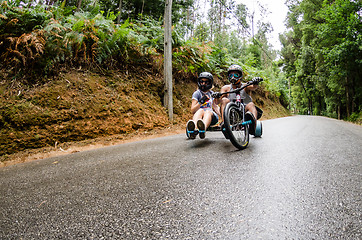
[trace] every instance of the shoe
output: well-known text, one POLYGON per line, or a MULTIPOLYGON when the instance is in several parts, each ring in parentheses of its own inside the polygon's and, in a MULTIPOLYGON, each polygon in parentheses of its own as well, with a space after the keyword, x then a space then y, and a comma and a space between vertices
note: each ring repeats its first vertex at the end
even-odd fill
POLYGON ((247 121, 251 120, 252 122, 253 123, 249 125, 249 134, 254 135, 255 135, 256 123, 256 121, 254 115, 250 112, 246 112, 245 117, 245 121, 247 121))
POLYGON ((186 129, 186 133, 188 138, 191 139, 195 139, 198 133, 197 129, 196 131, 195 129, 195 125, 194 121, 190 120, 187 122, 186 129))
POLYGON ((204 139, 205 138, 205 134, 206 130, 205 125, 203 121, 204 120, 199 119, 197 122, 197 127, 199 131, 199 135, 201 139, 204 139))

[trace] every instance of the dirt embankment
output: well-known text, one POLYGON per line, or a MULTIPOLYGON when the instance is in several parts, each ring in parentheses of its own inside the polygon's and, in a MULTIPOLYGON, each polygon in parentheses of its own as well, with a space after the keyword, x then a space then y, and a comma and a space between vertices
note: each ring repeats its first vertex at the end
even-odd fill
MULTIPOLYGON (((20 162, 79 151, 87 149, 129 141, 183 132, 185 123, 191 116, 189 108, 191 96, 197 86, 194 80, 182 81, 176 79, 174 89, 174 122, 170 123, 165 109, 162 104, 163 100, 163 79, 159 74, 141 68, 124 71, 113 71, 102 74, 76 70, 65 72, 43 84, 26 88, 5 82, 0 85, 0 159, 2 166, 16 162, 20 162)), ((279 103, 278 98, 261 89, 257 91, 253 97, 255 101, 264 111, 264 119, 286 116, 288 112, 279 103)), ((224 83, 216 78, 215 90, 219 90, 224 83)))

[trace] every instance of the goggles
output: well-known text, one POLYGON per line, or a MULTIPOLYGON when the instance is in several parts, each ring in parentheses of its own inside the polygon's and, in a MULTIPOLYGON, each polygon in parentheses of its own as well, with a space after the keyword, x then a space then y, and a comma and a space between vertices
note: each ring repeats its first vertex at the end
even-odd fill
POLYGON ((238 73, 230 73, 229 75, 229 79, 234 78, 238 79, 239 78, 242 76, 238 73))

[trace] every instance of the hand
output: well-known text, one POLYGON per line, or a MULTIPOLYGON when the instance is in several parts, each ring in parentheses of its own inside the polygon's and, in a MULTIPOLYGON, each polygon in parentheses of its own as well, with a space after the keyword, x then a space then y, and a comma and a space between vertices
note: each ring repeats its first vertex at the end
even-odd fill
POLYGON ((213 98, 220 98, 222 95, 222 93, 216 92, 211 95, 213 98))
POLYGON ((252 82, 253 85, 258 85, 259 83, 260 82, 264 80, 260 77, 256 77, 254 78, 253 78, 251 82, 252 82))
POLYGON ((207 95, 203 95, 203 96, 199 101, 200 104, 203 105, 209 100, 209 97, 207 95))

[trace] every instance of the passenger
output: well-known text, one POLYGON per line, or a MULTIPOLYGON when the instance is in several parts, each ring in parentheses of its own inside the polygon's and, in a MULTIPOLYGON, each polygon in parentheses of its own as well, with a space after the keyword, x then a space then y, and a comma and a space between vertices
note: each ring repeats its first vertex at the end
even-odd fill
POLYGON ((214 125, 218 123, 218 116, 220 113, 217 98, 216 100, 211 96, 213 92, 211 89, 213 86, 213 75, 208 72, 201 72, 197 80, 198 88, 193 94, 192 97, 191 111, 193 115, 193 119, 188 121, 186 126, 187 136, 191 139, 195 139, 198 133, 201 139, 205 138, 206 129, 211 125, 214 125))

